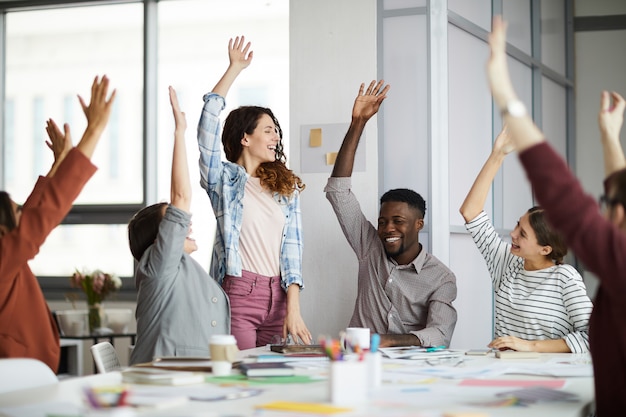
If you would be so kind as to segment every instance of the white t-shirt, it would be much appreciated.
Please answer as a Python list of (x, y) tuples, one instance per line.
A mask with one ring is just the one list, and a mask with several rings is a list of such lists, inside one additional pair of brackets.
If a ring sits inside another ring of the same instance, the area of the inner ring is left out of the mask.
[(280, 276), (280, 255), (282, 236), (286, 221), (285, 217), (278, 203), (273, 197), (270, 191), (262, 187), (260, 183), (260, 178), (249, 176), (245, 186), (243, 201), (243, 213), (240, 237), (240, 249), (243, 269), (248, 271), (267, 276)]

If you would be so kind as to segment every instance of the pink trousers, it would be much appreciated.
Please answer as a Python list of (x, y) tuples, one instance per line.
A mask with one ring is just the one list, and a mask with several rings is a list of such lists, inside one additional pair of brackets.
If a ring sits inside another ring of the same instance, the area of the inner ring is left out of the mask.
[(231, 312), (231, 332), (235, 337), (240, 350), (263, 346), (269, 343), (276, 334), (282, 337), (283, 324), (286, 316), (286, 293), (281, 287), (280, 277), (269, 277), (242, 270), (242, 277), (225, 276), (222, 285), (230, 300)]

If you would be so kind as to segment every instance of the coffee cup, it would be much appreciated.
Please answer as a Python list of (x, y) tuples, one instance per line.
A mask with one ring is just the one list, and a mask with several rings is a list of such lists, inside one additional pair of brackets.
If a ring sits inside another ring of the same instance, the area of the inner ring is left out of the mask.
[(370, 328), (348, 327), (341, 335), (340, 342), (341, 340), (341, 346), (348, 352), (353, 352), (358, 349), (361, 350), (365, 350), (370, 348)]
[(232, 367), (232, 363), (236, 361), (239, 350), (238, 350), (235, 337), (231, 335), (212, 335), (209, 341), (209, 347), (212, 364), (212, 371), (215, 376), (225, 376), (230, 374)]

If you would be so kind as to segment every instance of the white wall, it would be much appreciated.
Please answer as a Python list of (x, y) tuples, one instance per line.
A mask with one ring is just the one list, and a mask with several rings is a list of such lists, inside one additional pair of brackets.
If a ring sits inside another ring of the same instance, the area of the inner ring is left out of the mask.
[[(427, 37), (425, 16), (398, 17), (384, 22), (384, 61), (381, 66), (384, 74), (377, 74), (377, 43), (383, 35), (376, 32), (376, 0), (342, 0), (309, 2), (292, 1), (290, 5), (291, 67), (291, 145), (290, 164), (298, 173), (301, 145), (308, 138), (299, 138), (301, 125), (349, 122), (352, 104), (360, 83), (383, 77), (391, 84), (391, 89), (379, 115), (386, 122), (382, 134), (377, 128), (377, 119), (370, 120), (360, 146), (366, 150), (366, 171), (353, 173), (353, 188), (367, 217), (374, 223), (378, 213), (378, 193), (393, 187), (411, 187), (424, 196), (431, 211), (435, 209), (445, 222), (445, 232), (437, 224), (419, 237), (428, 251), (432, 231), (453, 253), (436, 254), (454, 270), (458, 278), (459, 295), (455, 303), (459, 318), (452, 345), (462, 347), (481, 347), (489, 342), (492, 330), (490, 281), (483, 260), (466, 235), (451, 236), (447, 229), (449, 217), (452, 224), (459, 224), (458, 206), (463, 199), (455, 198), (452, 207), (433, 203), (433, 190), (444, 194), (450, 187), (447, 177), (442, 179), (436, 173), (447, 153), (434, 156), (429, 150), (434, 146), (431, 141), (448, 141), (433, 132), (448, 130), (429, 126), (429, 120), (436, 119), (447, 124), (447, 113), (433, 115), (430, 110), (433, 103), (427, 94), (433, 94), (427, 83)], [(302, 293), (302, 314), (314, 336), (325, 334), (335, 335), (347, 325), (353, 309), (356, 294), (357, 260), (344, 238), (334, 214), (322, 191), (332, 168), (328, 167), (327, 171), (319, 174), (301, 174), (308, 187), (302, 197), (305, 245), (304, 277), (306, 288)], [(480, 58), (471, 62), (472, 74), (481, 81), (470, 85), (461, 81), (460, 88), (449, 91), (456, 104), (462, 94), (467, 104), (453, 114), (464, 116), (464, 121), (451, 127), (450, 135), (457, 133), (456, 145), (481, 139), (490, 144), (491, 120), (489, 95), (483, 72), (487, 47), (478, 45), (474, 50)], [(460, 165), (451, 166), (450, 182), (466, 171), (474, 175), (491, 146), (486, 144), (484, 155), (468, 158), (467, 148), (449, 150), (460, 159)], [(465, 123), (474, 115), (480, 129), (468, 129)], [(453, 62), (469, 70), (468, 62)], [(471, 159), (471, 168), (461, 166)], [(478, 152), (475, 148), (469, 147), (472, 156)], [(445, 110), (448, 100), (441, 96)], [(480, 97), (481, 106), (477, 106), (476, 96)], [(421, 24), (421, 30), (415, 28), (415, 22)], [(377, 153), (382, 147), (385, 155)], [(432, 222), (430, 213), (426, 222)]]
[[(300, 137), (300, 125), (350, 122), (352, 105), (360, 84), (377, 78), (376, 21), (376, 0), (332, 0), (294, 1), (290, 3), (290, 51), (291, 149), (289, 161), (292, 169), (299, 173), (301, 142), (309, 139)], [(325, 173), (300, 174), (307, 187), (302, 196), (302, 205), (304, 236), (304, 278), (306, 287), (301, 294), (302, 314), (314, 337), (323, 334), (337, 337), (339, 331), (347, 326), (353, 309), (356, 292), (357, 259), (345, 239), (323, 190), (332, 169), (330, 165)], [(367, 125), (361, 146), (366, 148), (366, 171), (353, 173), (353, 190), (360, 200), (364, 212), (372, 221), (376, 220), (378, 212), (377, 189), (377, 124), (374, 118)]]

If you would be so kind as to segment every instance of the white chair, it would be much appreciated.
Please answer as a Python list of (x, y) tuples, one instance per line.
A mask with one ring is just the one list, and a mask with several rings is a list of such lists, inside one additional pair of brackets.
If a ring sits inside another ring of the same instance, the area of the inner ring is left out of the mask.
[(45, 363), (35, 359), (29, 358), (4, 358), (0, 360), (0, 393), (4, 393), (58, 383), (58, 378), (50, 368)]
[(121, 365), (114, 347), (110, 342), (101, 342), (94, 345), (90, 348), (98, 373), (104, 373), (121, 370)]

